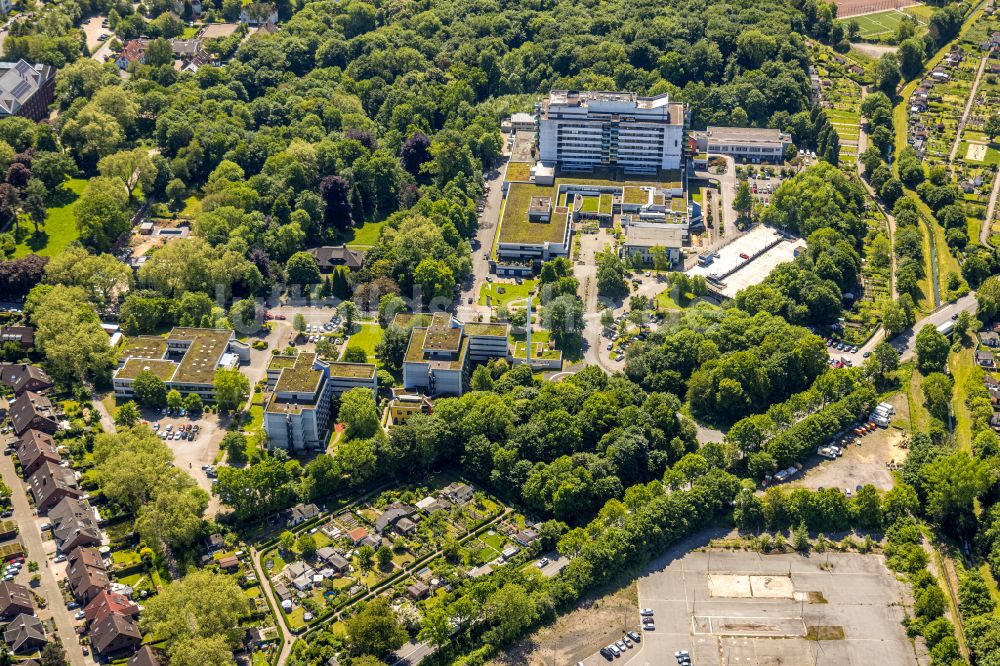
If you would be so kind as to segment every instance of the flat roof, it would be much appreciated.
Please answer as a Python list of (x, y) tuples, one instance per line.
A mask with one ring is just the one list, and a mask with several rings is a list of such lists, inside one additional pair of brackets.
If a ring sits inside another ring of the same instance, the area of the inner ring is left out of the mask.
[(375, 375), (377, 369), (375, 364), (363, 363), (334, 362), (329, 364), (329, 374), (334, 377), (347, 378), (370, 379)]
[(179, 365), (172, 361), (141, 358), (130, 358), (115, 374), (115, 378), (128, 379), (135, 379), (138, 374), (144, 370), (148, 370), (165, 382), (170, 380), (174, 375)]
[(402, 327), (413, 326), (428, 326), (431, 321), (431, 315), (424, 313), (397, 313), (394, 317), (391, 323), (396, 326)]
[(649, 202), (650, 192), (648, 189), (638, 186), (628, 186), (623, 188), (623, 192), (622, 199), (623, 203), (635, 205), (638, 204), (645, 204)]
[(437, 312), (433, 314), (431, 326), (427, 327), (422, 347), (426, 351), (446, 351), (457, 352), (462, 338), (462, 327), (452, 325), (451, 317), (446, 313)]
[(220, 359), (225, 352), (232, 334), (232, 330), (220, 329), (174, 328), (168, 336), (168, 340), (190, 340), (192, 343), (184, 355), (174, 379), (175, 382), (198, 384), (211, 384)]
[(416, 327), (412, 329), (411, 336), (404, 360), (405, 362), (426, 363), (434, 368), (451, 369), (461, 369), (468, 346), (468, 338), (466, 337), (461, 340), (457, 355), (455, 359), (425, 357), (424, 343), (428, 328)]
[(135, 357), (149, 359), (161, 359), (166, 354), (167, 348), (167, 342), (163, 337), (157, 336), (139, 336), (127, 339), (121, 353), (121, 358)]
[(286, 368), (294, 367), (297, 361), (297, 356), (281, 355), (273, 355), (270, 360), (268, 366), (268, 370), (282, 370)]
[(499, 243), (531, 244), (554, 243), (562, 241), (565, 236), (566, 226), (564, 217), (559, 223), (553, 215), (548, 222), (530, 221), (528, 215), (532, 200), (538, 197), (552, 198), (556, 190), (551, 186), (539, 186), (523, 183), (512, 183), (509, 187), (500, 228)]
[(629, 225), (626, 229), (626, 237), (625, 244), (642, 247), (652, 247), (658, 245), (671, 248), (678, 248), (682, 246), (685, 230), (678, 225), (664, 223), (660, 224)]
[(464, 324), (465, 334), (475, 336), (488, 336), (507, 337), (508, 333), (508, 325), (499, 323), (485, 323), (476, 322)]
[(309, 367), (291, 367), (282, 370), (275, 386), (275, 392), (311, 393), (315, 394), (319, 387), (322, 377), (322, 373)]
[(776, 129), (764, 128), (734, 127), (708, 127), (706, 131), (696, 133), (696, 137), (703, 137), (733, 143), (772, 143), (778, 144), (791, 141), (789, 136)]
[[(726, 286), (722, 287), (709, 283), (712, 289), (727, 298), (733, 298), (739, 290), (761, 283), (778, 265), (793, 260), (797, 250), (807, 247), (803, 238), (792, 241), (783, 240), (780, 234), (773, 229), (761, 226), (753, 229), (718, 251), (719, 257), (707, 266), (697, 266), (687, 271), (688, 275), (700, 275), (708, 277), (714, 274), (720, 275), (734, 271), (722, 280)], [(752, 260), (746, 260), (739, 256), (741, 253), (750, 256)], [(773, 243), (778, 243), (765, 251), (766, 246)]]

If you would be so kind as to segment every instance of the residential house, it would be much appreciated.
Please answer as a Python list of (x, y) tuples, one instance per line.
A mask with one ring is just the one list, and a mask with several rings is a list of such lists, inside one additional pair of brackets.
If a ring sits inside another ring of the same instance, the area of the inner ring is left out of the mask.
[(348, 536), (351, 540), (354, 546), (358, 546), (368, 535), (368, 533), (366, 529), (362, 527), (357, 527), (348, 532)]
[(127, 69), (131, 63), (141, 65), (146, 63), (146, 53), (150, 40), (145, 38), (139, 38), (127, 41), (115, 61), (117, 66), (121, 69)]
[(57, 452), (54, 440), (50, 434), (35, 430), (27, 430), (14, 445), (15, 451), (21, 466), (23, 475), (28, 476), (32, 475), (46, 462), (57, 464), (62, 461), (60, 454)]
[(170, 43), (173, 54), (179, 59), (184, 62), (190, 61), (196, 55), (201, 51), (201, 41), (197, 39), (191, 39), (187, 40), (181, 39), (172, 39)]
[(21, 614), (16, 617), (7, 627), (3, 635), (5, 641), (14, 653), (32, 652), (41, 649), (47, 642), (44, 628), (40, 619), (31, 615)]
[(349, 561), (340, 553), (329, 546), (326, 546), (317, 550), (317, 558), (337, 573), (343, 573), (349, 569)]
[(148, 644), (141, 647), (128, 661), (126, 666), (167, 666), (168, 660), (165, 652)]
[(21, 363), (19, 364), (0, 364), (0, 383), (12, 388), (16, 397), (27, 391), (39, 392), (49, 389), (53, 386), (53, 381), (41, 367)]
[(217, 561), (220, 569), (228, 573), (231, 573), (239, 569), (239, 559), (231, 555), (222, 558)]
[(62, 551), (67, 554), (80, 547), (92, 546), (99, 547), (102, 542), (102, 533), (99, 527), (96, 512), (86, 501), (68, 495), (52, 508), (48, 514), (54, 538)]
[(86, 621), (91, 624), (103, 621), (106, 616), (114, 613), (135, 619), (140, 614), (140, 608), (127, 597), (119, 593), (102, 590), (83, 608)]
[(48, 433), (53, 435), (59, 428), (58, 416), (55, 409), (47, 397), (30, 390), (26, 390), (10, 403), (9, 412), (12, 426), (16, 435), (19, 437), (29, 429), (33, 429)]
[(225, 545), (223, 536), (218, 533), (214, 533), (205, 538), (206, 546), (210, 553), (222, 549)]
[(470, 501), (473, 497), (474, 491), (470, 486), (464, 483), (452, 483), (442, 489), (441, 494), (455, 504), (464, 504)]
[(24, 117), (35, 121), (39, 121), (48, 117), (50, 105), (54, 95), (56, 68), (46, 64), (31, 64), (22, 59), (15, 62), (0, 62), (0, 118), (12, 116)]
[(99, 654), (103, 659), (109, 659), (135, 652), (141, 646), (142, 638), (138, 625), (132, 618), (116, 613), (110, 613), (100, 621), (91, 625), (90, 634), (90, 642), (95, 652)]
[(239, 18), (240, 22), (253, 26), (270, 23), (273, 24), (277, 23), (279, 18), (277, 10), (275, 6), (259, 2), (252, 2), (252, 3), (244, 5)]
[(517, 544), (523, 547), (527, 547), (537, 539), (539, 534), (534, 530), (529, 528), (517, 532), (511, 537)]
[(81, 497), (84, 493), (78, 488), (75, 471), (49, 462), (44, 462), (28, 479), (28, 484), (34, 498), (36, 507), (40, 514), (45, 514), (57, 504), (67, 497)]
[(412, 515), (417, 512), (415, 508), (401, 503), (393, 503), (388, 505), (381, 515), (375, 520), (375, 528), (378, 533), (382, 534), (390, 528), (396, 525), (399, 521)]
[(515, 556), (520, 550), (515, 546), (508, 546), (502, 551), (501, 556), (504, 561), (506, 561)]
[(383, 545), (392, 545), (386, 540), (376, 534), (368, 534), (360, 543), (361, 547), (366, 545), (376, 550), (378, 550)]
[(419, 581), (407, 587), (407, 594), (414, 600), (420, 600), (425, 598), (429, 592), (429, 587), (424, 583)]
[(291, 599), (291, 594), (285, 584), (280, 582), (276, 582), (274, 586), (274, 592), (277, 597), (279, 601), (283, 601)]
[(8, 581), (4, 581), (0, 583), (0, 617), (7, 618), (12, 618), (22, 614), (31, 615), (35, 613), (32, 594), (27, 587)]
[(90, 547), (79, 547), (70, 553), (67, 565), (67, 578), (72, 595), (82, 604), (87, 604), (103, 591), (109, 588), (110, 583), (103, 560), (98, 552)]
[(974, 354), (975, 360), (978, 365), (985, 368), (994, 368), (994, 357), (993, 352), (986, 350), (977, 350)]
[(451, 504), (446, 499), (440, 498), (436, 498), (432, 496), (428, 496), (417, 502), (415, 506), (422, 511), (428, 514), (432, 514), (437, 511), (451, 509)]
[(35, 328), (28, 326), (0, 326), (0, 344), (11, 342), (15, 343), (20, 347), (22, 351), (27, 351), (33, 347)]
[(320, 512), (319, 508), (314, 504), (298, 504), (292, 508), (288, 522), (288, 526), (293, 527), (313, 519), (319, 516)]
[(349, 248), (344, 245), (338, 246), (326, 246), (310, 248), (306, 251), (315, 257), (321, 273), (328, 274), (340, 268), (345, 268), (350, 271), (355, 271), (361, 269), (366, 252), (362, 250)]
[(977, 333), (981, 344), (988, 347), (993, 348), (1000, 346), (1000, 334), (994, 331), (984, 330)]

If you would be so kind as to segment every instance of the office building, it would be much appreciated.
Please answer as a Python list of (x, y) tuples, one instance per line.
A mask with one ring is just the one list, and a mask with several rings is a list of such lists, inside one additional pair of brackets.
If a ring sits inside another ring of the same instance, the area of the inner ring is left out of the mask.
[(707, 155), (725, 155), (737, 160), (783, 163), (785, 150), (792, 144), (791, 136), (776, 129), (723, 127), (709, 127), (706, 131), (693, 133), (698, 152)]
[(0, 118), (18, 116), (37, 121), (48, 117), (50, 105), (53, 99), (56, 74), (56, 68), (46, 64), (31, 64), (23, 60), (15, 62), (0, 62)]
[(662, 169), (677, 169), (681, 167), (684, 144), (685, 112), (682, 104), (670, 103), (668, 94), (645, 98), (629, 92), (582, 91), (552, 91), (539, 105), (539, 151), (541, 163), (555, 163), (564, 171), (591, 171), (598, 168), (621, 168), (627, 173), (655, 173)]
[(492, 358), (507, 358), (509, 354), (508, 325), (495, 323), (475, 323), (463, 324), (444, 311), (432, 315), (428, 326), (418, 326), (413, 328), (403, 364), (403, 381), (405, 389), (419, 389), (431, 395), (461, 395), (463, 391), (469, 362), (486, 361)]

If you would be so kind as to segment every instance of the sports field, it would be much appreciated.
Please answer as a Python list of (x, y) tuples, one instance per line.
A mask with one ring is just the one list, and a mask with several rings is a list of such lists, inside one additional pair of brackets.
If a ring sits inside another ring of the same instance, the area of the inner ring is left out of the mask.
[[(859, 27), (859, 37), (863, 39), (872, 39), (893, 34), (906, 17), (914, 17), (915, 12), (909, 12), (898, 9), (889, 9), (889, 10), (838, 19), (845, 25), (852, 22), (857, 23)], [(918, 23), (924, 24), (927, 22), (916, 16)]]

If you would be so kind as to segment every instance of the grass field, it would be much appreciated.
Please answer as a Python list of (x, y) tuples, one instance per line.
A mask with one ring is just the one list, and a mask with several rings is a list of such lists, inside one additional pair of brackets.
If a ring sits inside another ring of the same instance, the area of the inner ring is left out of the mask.
[(353, 229), (353, 237), (345, 239), (347, 244), (353, 246), (372, 246), (377, 243), (382, 229), (386, 222), (384, 221), (371, 221), (364, 223), (361, 227)]
[[(537, 281), (528, 279), (523, 281), (520, 285), (513, 283), (484, 283), (480, 289), (479, 298), (479, 304), (483, 305), (487, 305), (487, 296), (491, 299), (492, 305), (496, 307), (502, 307), (513, 301), (526, 299), (535, 287)], [(498, 288), (503, 288), (505, 293), (499, 293)]]
[(72, 210), (72, 204), (82, 193), (86, 189), (88, 181), (81, 179), (71, 179), (66, 182), (65, 187), (71, 194), (64, 198), (65, 204), (61, 206), (48, 209), (48, 216), (38, 235), (35, 234), (32, 225), (21, 229), (25, 235), (17, 245), (14, 256), (19, 257), (32, 253), (44, 256), (54, 256), (60, 252), (79, 236)]
[(382, 338), (384, 334), (383, 330), (378, 324), (370, 323), (356, 324), (356, 332), (349, 337), (345, 348), (350, 347), (359, 347), (365, 350), (368, 356), (369, 362), (375, 362), (375, 347)]
[(951, 353), (948, 362), (948, 366), (952, 373), (954, 380), (954, 392), (952, 406), (955, 422), (954, 430), (955, 442), (959, 449), (971, 453), (972, 449), (971, 415), (966, 404), (966, 384), (969, 377), (976, 367), (973, 356), (974, 346), (971, 341), (966, 340), (960, 351)]
[(842, 19), (838, 22), (846, 24), (854, 21), (859, 27), (859, 36), (863, 39), (867, 39), (892, 34), (908, 15), (902, 11), (893, 9), (885, 11)]

